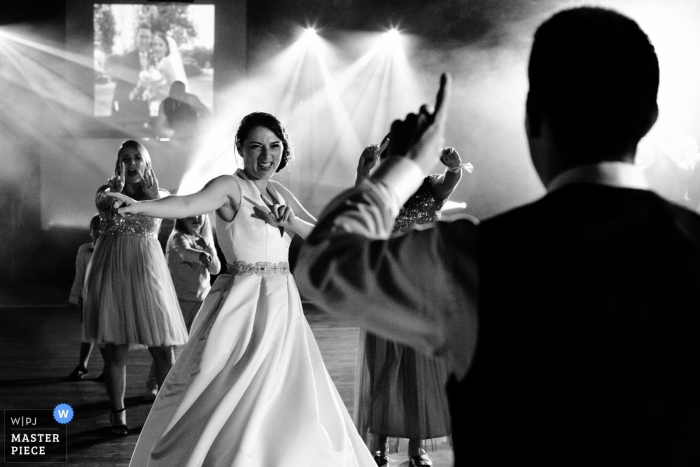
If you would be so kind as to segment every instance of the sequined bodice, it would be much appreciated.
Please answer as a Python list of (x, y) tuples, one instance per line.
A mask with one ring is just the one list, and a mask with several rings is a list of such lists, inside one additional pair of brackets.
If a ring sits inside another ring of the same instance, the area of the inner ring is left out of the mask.
[(137, 235), (157, 239), (162, 219), (144, 216), (136, 214), (128, 214), (123, 217), (112, 213), (108, 211), (99, 212), (100, 220), (100, 234), (127, 235)]
[(446, 200), (438, 200), (433, 189), (433, 179), (439, 177), (436, 175), (430, 175), (424, 179), (422, 184), (417, 191), (404, 205), (400, 210), (391, 233), (392, 236), (405, 232), (411, 229), (415, 226), (433, 222), (437, 217)]

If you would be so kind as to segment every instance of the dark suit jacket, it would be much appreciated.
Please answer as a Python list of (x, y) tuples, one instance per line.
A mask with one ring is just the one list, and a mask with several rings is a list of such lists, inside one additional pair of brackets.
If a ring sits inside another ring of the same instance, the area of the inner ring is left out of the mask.
[(387, 240), (394, 213), (386, 202), (389, 194), (370, 182), (333, 200), (302, 247), (294, 273), (301, 293), (328, 312), (387, 338), (454, 359), (469, 370), (460, 382), (453, 376), (448, 385), (456, 467), (537, 465), (542, 466), (700, 466), (700, 215), (668, 202), (650, 191), (585, 184), (567, 185), (532, 203), (475, 225), (467, 220), (439, 222), (432, 228)]
[(136, 49), (120, 57), (114, 78), (116, 83), (113, 97), (112, 110), (112, 115), (124, 120), (141, 121), (145, 121), (149, 115), (148, 101), (131, 101), (129, 98), (131, 91), (137, 86), (139, 74), (141, 70), (139, 51)]
[(480, 279), (477, 346), (468, 375), (459, 383), (453, 378), (448, 385), (452, 413), (456, 466), (537, 464), (555, 466), (700, 465), (700, 217), (647, 191), (580, 184), (564, 187), (534, 203), (487, 220), (478, 226)]
[(117, 71), (114, 77), (116, 83), (113, 100), (119, 102), (128, 101), (130, 92), (136, 87), (138, 79), (138, 75), (141, 69), (139, 53), (137, 49), (123, 55), (119, 58)]

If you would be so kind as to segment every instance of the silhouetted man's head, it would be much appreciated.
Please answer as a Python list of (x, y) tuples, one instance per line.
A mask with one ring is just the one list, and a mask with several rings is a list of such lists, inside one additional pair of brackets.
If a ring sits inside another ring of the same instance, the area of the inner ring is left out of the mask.
[(186, 99), (186, 87), (184, 83), (180, 81), (174, 81), (171, 85), (169, 92), (169, 97), (175, 98), (184, 102)]
[[(535, 34), (528, 70), (530, 86), (527, 103), (528, 133), (531, 140), (541, 137), (543, 131), (549, 132), (557, 157), (566, 157), (558, 166), (573, 166), (609, 160), (622, 160), (634, 154), (638, 142), (652, 126), (658, 113), (656, 101), (659, 78), (658, 62), (654, 49), (646, 35), (633, 20), (611, 10), (592, 7), (580, 7), (559, 12), (543, 23)], [(538, 165), (533, 152), (533, 161)]]

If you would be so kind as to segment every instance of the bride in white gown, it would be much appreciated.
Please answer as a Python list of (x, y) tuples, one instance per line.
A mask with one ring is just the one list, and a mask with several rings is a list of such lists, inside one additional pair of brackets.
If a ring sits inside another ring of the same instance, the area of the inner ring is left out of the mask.
[(138, 85), (135, 89), (134, 95), (141, 93), (141, 98), (149, 101), (150, 112), (151, 116), (157, 116), (160, 103), (168, 96), (173, 83), (180, 80), (185, 86), (186, 90), (189, 90), (189, 85), (181, 55), (177, 44), (175, 40), (161, 31), (156, 31), (153, 35), (151, 50), (152, 59), (148, 68), (140, 72)]
[(184, 69), (184, 65), (182, 59), (177, 43), (173, 38), (157, 30), (153, 35), (152, 44), (152, 53), (156, 68), (163, 76), (166, 82), (166, 96), (170, 86), (175, 81), (181, 81), (188, 89), (188, 80)]
[(298, 212), (313, 220), (288, 190), (270, 179), (291, 157), (286, 133), (277, 119), (270, 114), (254, 113), (244, 118), (236, 135), (237, 149), (244, 159), (244, 168), (233, 175), (214, 178), (196, 195), (172, 196), (155, 201), (137, 202), (121, 194), (114, 194), (121, 215), (134, 214), (172, 218), (183, 218), (216, 210), (217, 237), (228, 263), (228, 274), (219, 276), (193, 325), (189, 341), (169, 374), (143, 427), (130, 466), (200, 466), (293, 467), (311, 465), (342, 467), (372, 467), (376, 464), (359, 435), (325, 367), (315, 340), (304, 317), (298, 292), (287, 262), (291, 235), (307, 236), (314, 225), (295, 217)]

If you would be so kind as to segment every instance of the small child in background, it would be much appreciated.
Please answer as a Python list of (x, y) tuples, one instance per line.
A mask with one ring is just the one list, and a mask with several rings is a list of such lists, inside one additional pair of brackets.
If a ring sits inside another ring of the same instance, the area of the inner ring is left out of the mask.
[[(92, 242), (84, 244), (79, 247), (76, 259), (75, 275), (69, 299), (68, 307), (74, 310), (79, 314), (81, 323), (83, 322), (82, 313), (83, 300), (82, 295), (86, 270), (93, 252), (95, 244), (100, 235), (99, 228), (99, 215), (95, 214), (90, 221), (90, 233)], [(68, 381), (80, 381), (89, 373), (87, 366), (93, 347), (93, 343), (84, 341), (80, 345), (79, 364), (68, 376)], [(104, 372), (95, 380), (100, 382), (104, 381)], [(104, 352), (101, 346), (99, 351)]]
[(211, 287), (210, 274), (218, 274), (221, 267), (215, 248), (211, 226), (207, 214), (176, 220), (173, 230), (169, 238), (166, 248), (166, 258), (178, 299), (188, 331), (190, 330), (193, 321)]
[[(211, 226), (207, 215), (200, 215), (176, 220), (173, 230), (168, 240), (166, 248), (166, 257), (169, 269), (186, 326), (188, 332), (203, 302), (211, 287), (210, 275), (219, 273), (221, 265), (216, 253)], [(155, 381), (155, 370), (152, 365), (147, 384), (147, 391), (143, 399), (150, 401), (155, 400), (158, 391), (158, 387)], [(175, 348), (176, 359), (183, 347), (179, 346)]]

